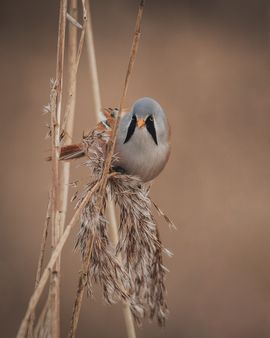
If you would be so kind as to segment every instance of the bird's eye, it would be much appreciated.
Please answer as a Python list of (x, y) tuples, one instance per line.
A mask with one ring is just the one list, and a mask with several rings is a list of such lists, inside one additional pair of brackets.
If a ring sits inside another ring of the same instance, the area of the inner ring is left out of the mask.
[(133, 116), (132, 114), (132, 120), (137, 120), (135, 113)]
[(148, 117), (149, 121), (153, 122), (153, 116), (151, 115)]

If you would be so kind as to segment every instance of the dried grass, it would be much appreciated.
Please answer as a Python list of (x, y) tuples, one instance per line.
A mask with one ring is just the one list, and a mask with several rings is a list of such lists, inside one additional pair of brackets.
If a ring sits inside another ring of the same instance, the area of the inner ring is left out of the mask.
[[(119, 109), (112, 112), (115, 116), (113, 126), (105, 132), (96, 129), (83, 140), (88, 159), (85, 164), (90, 171), (91, 180), (77, 196), (76, 210), (69, 224), (64, 229), (65, 213), (61, 214), (60, 210), (66, 210), (69, 176), (69, 164), (60, 167), (58, 158), (60, 145), (71, 142), (75, 105), (76, 76), (87, 25), (87, 11), (85, 1), (82, 0), (83, 18), (82, 26), (77, 20), (76, 11), (76, 0), (70, 0), (75, 12), (67, 13), (67, 0), (60, 0), (60, 8), (56, 80), (51, 82), (50, 102), (46, 109), (51, 113), (51, 123), (49, 135), (52, 140), (52, 172), (51, 217), (47, 216), (52, 222), (52, 237), (53, 250), (49, 260), (41, 275), (41, 270), (46, 240), (46, 235), (42, 242), (35, 289), (31, 297), (17, 336), (21, 338), (26, 336), (33, 337), (60, 336), (60, 255), (73, 227), (80, 219), (80, 228), (75, 246), (80, 249), (82, 260), (82, 270), (79, 277), (69, 336), (75, 337), (85, 286), (91, 296), (93, 292), (93, 283), (99, 283), (102, 287), (104, 299), (110, 304), (117, 302), (124, 302), (128, 337), (135, 337), (132, 314), (139, 326), (144, 318), (155, 319), (163, 326), (168, 313), (165, 297), (166, 293), (165, 284), (166, 269), (163, 265), (162, 258), (163, 252), (168, 253), (163, 247), (151, 209), (152, 202), (149, 196), (149, 188), (141, 182), (138, 178), (113, 172), (113, 165), (115, 160), (114, 149), (117, 129), (123, 108), (139, 42), (144, 1), (140, 2), (129, 62)], [(69, 97), (64, 117), (61, 125), (61, 107), (63, 87), (63, 71), (66, 18), (77, 28), (82, 30), (77, 48), (77, 34), (71, 35), (70, 44), (72, 59), (69, 67), (71, 74), (69, 89)], [(109, 222), (106, 218), (106, 209), (112, 201), (119, 207), (120, 224), (112, 239), (108, 234)], [(34, 327), (35, 308), (50, 276), (51, 278), (49, 296)], [(160, 214), (170, 223), (166, 215), (155, 205)], [(97, 84), (97, 73), (94, 65), (94, 77)], [(100, 98), (95, 101), (96, 108), (100, 103)], [(44, 232), (47, 233), (48, 221)]]
[[(88, 255), (88, 243), (92, 238), (92, 252), (88, 271), (84, 271), (85, 282), (91, 295), (93, 281), (98, 282), (102, 286), (104, 299), (109, 303), (123, 301), (128, 303), (137, 323), (141, 324), (143, 316), (152, 319), (156, 317), (160, 325), (163, 325), (168, 313), (165, 297), (165, 269), (162, 262), (162, 255), (163, 247), (160, 241), (156, 223), (151, 210), (151, 201), (148, 187), (142, 183), (140, 179), (132, 176), (116, 173), (112, 173), (108, 179), (106, 193), (103, 198), (101, 211), (97, 208), (98, 192), (94, 193), (82, 211), (81, 220), (81, 227), (77, 238), (76, 247), (80, 248), (83, 261)], [(90, 170), (90, 176), (94, 180), (87, 184), (78, 198), (77, 207), (81, 204), (87, 194), (92, 188), (100, 180), (105, 162), (107, 149), (105, 145), (108, 141), (107, 133), (95, 131), (89, 137), (84, 140), (85, 148), (88, 158), (85, 164)], [(119, 240), (115, 248), (108, 235), (108, 222), (105, 216), (105, 208), (110, 195), (119, 207), (120, 213)], [(113, 156), (112, 166), (117, 159)]]
[[(125, 79), (123, 93), (121, 97), (119, 111), (115, 111), (115, 116), (116, 116), (106, 147), (106, 157), (102, 169), (102, 173), (99, 180), (100, 184), (98, 191), (99, 193), (95, 202), (99, 214), (101, 214), (104, 207), (104, 197), (106, 193), (106, 188), (114, 151), (116, 140), (116, 134), (119, 123), (125, 100), (129, 83), (135, 60), (141, 33), (141, 24), (144, 6), (144, 0), (141, 0), (139, 7), (131, 50), (128, 67)], [(75, 300), (70, 328), (69, 337), (75, 337), (82, 301), (84, 289), (83, 284), (84, 276), (88, 274), (91, 259), (93, 243), (95, 239), (95, 235), (88, 238), (86, 242), (86, 247), (89, 248), (86, 255), (83, 256), (83, 264), (81, 276), (79, 278), (77, 292)], [(129, 337), (135, 337), (135, 331), (131, 320), (128, 329), (128, 333)], [(130, 319), (129, 315), (128, 319)]]

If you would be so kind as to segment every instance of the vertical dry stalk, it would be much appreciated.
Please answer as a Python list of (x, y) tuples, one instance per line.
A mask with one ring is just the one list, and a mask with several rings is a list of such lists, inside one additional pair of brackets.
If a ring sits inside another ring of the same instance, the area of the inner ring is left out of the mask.
[[(63, 119), (62, 128), (63, 138), (62, 143), (65, 145), (70, 144), (72, 141), (73, 130), (75, 110), (76, 96), (76, 77), (78, 65), (77, 60), (77, 29), (74, 24), (70, 23), (69, 25), (68, 46), (68, 57), (69, 61), (68, 66), (69, 77), (68, 90), (67, 89), (68, 95), (67, 102), (65, 111), (65, 115)], [(63, 233), (64, 226), (67, 212), (68, 196), (69, 187), (70, 169), (70, 162), (63, 162), (60, 168), (60, 179), (59, 194), (60, 206), (59, 210), (61, 210), (60, 221), (60, 233)], [(42, 326), (47, 325), (48, 318), (51, 318), (50, 313), (46, 311), (49, 310), (47, 302), (44, 306), (42, 313), (46, 315), (40, 317), (37, 325), (43, 329)], [(78, 12), (77, 5), (77, 0), (71, 0), (69, 8), (69, 12), (76, 21)], [(33, 319), (29, 325), (32, 330), (33, 324)]]
[(87, 282), (87, 274), (89, 270), (90, 265), (92, 248), (94, 240), (94, 236), (89, 238), (87, 245), (87, 250), (86, 257), (83, 262), (83, 265), (82, 270), (79, 277), (75, 300), (73, 308), (72, 317), (71, 321), (69, 334), (68, 337), (71, 338), (75, 338), (81, 308), (85, 286)]
[[(76, 99), (76, 89), (77, 83), (76, 78), (78, 65), (77, 60), (77, 29), (74, 25), (70, 23), (69, 26), (68, 54), (69, 60), (68, 67), (69, 75), (68, 94), (66, 107), (62, 130), (63, 136), (62, 144), (67, 145), (71, 143), (73, 134), (74, 124), (75, 109)], [(59, 197), (60, 201), (61, 218), (60, 219), (60, 234), (64, 233), (63, 232), (67, 212), (68, 196), (69, 189), (70, 171), (70, 162), (63, 162), (61, 166), (60, 177)], [(70, 12), (73, 18), (77, 19), (77, 0), (70, 0)]]
[[(51, 191), (49, 194), (48, 206), (47, 207), (46, 217), (43, 229), (41, 244), (39, 257), (36, 275), (35, 284), (35, 288), (36, 288), (40, 280), (42, 269), (44, 259), (46, 244), (48, 233), (48, 229), (50, 221), (51, 215)], [(35, 312), (33, 312), (30, 319), (28, 330), (28, 336), (29, 338), (33, 337), (33, 327), (35, 319)]]
[[(87, 7), (88, 19), (86, 33), (86, 38), (88, 61), (93, 94), (96, 119), (98, 123), (100, 119), (101, 109), (101, 99), (99, 83), (98, 79), (97, 62), (96, 64), (95, 50), (91, 17), (91, 13), (90, 8), (89, 1), (87, 1)], [(112, 244), (116, 247), (118, 240), (118, 228), (117, 223), (114, 203), (110, 197), (108, 202), (109, 220), (109, 225), (111, 230)], [(136, 338), (135, 328), (131, 312), (129, 306), (126, 304), (123, 309), (127, 332), (129, 338)]]
[(126, 76), (125, 80), (123, 94), (120, 103), (118, 121), (119, 124), (120, 116), (122, 113), (123, 108), (127, 93), (130, 78), (133, 68), (139, 44), (139, 42), (141, 34), (141, 25), (143, 13), (144, 8), (145, 0), (141, 0), (140, 2), (139, 9), (136, 22), (134, 35), (131, 50), (128, 67)]
[(86, 30), (86, 44), (87, 48), (88, 64), (90, 71), (90, 76), (93, 93), (94, 105), (96, 117), (96, 120), (99, 121), (100, 119), (101, 107), (102, 109), (101, 103), (101, 99), (99, 83), (98, 76), (96, 60), (94, 44), (93, 32), (92, 27), (91, 13), (90, 8), (89, 1), (86, 1), (86, 7), (88, 18)]
[[(71, 338), (75, 338), (79, 317), (83, 298), (84, 290), (86, 284), (88, 271), (90, 266), (93, 243), (95, 241), (95, 237), (93, 234), (92, 238), (90, 235), (86, 244), (87, 251), (83, 257), (82, 269), (79, 277), (77, 290), (74, 304), (71, 322), (69, 336)], [(100, 184), (98, 191), (98, 194), (96, 202), (96, 209), (98, 210), (98, 214), (102, 214), (101, 213), (104, 207), (104, 199), (109, 172), (108, 170), (105, 171), (107, 163), (107, 167), (109, 159), (106, 159), (102, 176), (99, 182)]]
[(69, 236), (72, 229), (75, 225), (82, 211), (85, 207), (92, 196), (97, 190), (100, 186), (100, 182), (97, 182), (87, 194), (78, 208), (74, 214), (71, 220), (65, 229), (50, 257), (49, 261), (45, 267), (39, 282), (30, 299), (28, 305), (25, 315), (22, 321), (19, 329), (17, 334), (17, 338), (24, 338), (26, 334), (27, 329), (29, 320), (31, 315), (35, 309), (47, 282), (51, 272), (58, 258), (61, 254), (63, 248)]
[[(51, 197), (52, 207), (52, 247), (55, 247), (59, 238), (63, 232), (64, 225), (66, 214), (66, 209), (68, 197), (69, 167), (68, 163), (63, 164), (61, 173), (59, 169), (58, 155), (60, 143), (60, 131), (61, 109), (63, 86), (64, 51), (65, 41), (66, 16), (67, 10), (67, 1), (60, 1), (59, 28), (58, 36), (57, 53), (56, 80), (52, 87), (50, 100), (51, 122), (52, 144), (52, 166), (53, 180)], [(72, 135), (74, 116), (75, 101), (76, 75), (82, 48), (84, 33), (82, 34), (80, 42), (80, 47), (77, 54), (77, 31), (72, 26), (69, 40), (70, 50), (70, 61), (69, 66), (70, 72), (70, 76), (67, 107), (64, 121), (65, 125), (66, 133), (70, 138), (65, 138), (66, 143), (71, 141), (70, 139)], [(50, 318), (52, 318), (52, 337), (59, 337), (59, 324), (60, 320), (59, 315), (60, 293), (60, 257), (57, 261), (51, 277), (50, 291), (49, 295), (50, 301)], [(38, 267), (36, 282), (36, 287), (40, 278), (41, 271), (41, 267), (43, 259), (45, 246), (45, 240), (42, 240), (41, 251)], [(29, 325), (28, 335), (32, 336), (34, 317), (34, 313), (32, 313)], [(71, 8), (73, 16), (76, 16), (76, 1), (73, 1)], [(47, 228), (43, 231), (47, 234)], [(84, 17), (85, 15), (85, 6), (84, 8)], [(45, 305), (44, 309), (48, 306)]]
[[(67, 0), (60, 0), (59, 26), (58, 31), (57, 56), (55, 89), (56, 95), (56, 106), (51, 107), (51, 121), (52, 143), (52, 247), (55, 248), (58, 242), (62, 232), (60, 209), (60, 187), (59, 166), (59, 162), (60, 132), (61, 110), (62, 106), (63, 86), (64, 58), (65, 42), (66, 24)], [(60, 256), (56, 262), (51, 275), (50, 292), (50, 313), (52, 322), (51, 323), (51, 334), (53, 338), (58, 338), (60, 335)]]
[(48, 296), (47, 300), (42, 309), (36, 324), (33, 333), (33, 337), (38, 338), (43, 338), (47, 337), (48, 335), (46, 336), (46, 332), (44, 331), (47, 331), (49, 327), (47, 327), (46, 322), (49, 318), (48, 313), (49, 315), (49, 298)]
[[(92, 85), (96, 117), (97, 120), (99, 120), (99, 113), (101, 109), (101, 101), (97, 70), (93, 39), (91, 19), (89, 1), (86, 1), (87, 20), (86, 31), (86, 41), (88, 56), (88, 61), (91, 72)], [(85, 283), (85, 275), (89, 269), (91, 256), (91, 251), (87, 253), (87, 258), (84, 264), (83, 270), (79, 278), (73, 309), (70, 327), (69, 336), (71, 338), (75, 337), (76, 332), (79, 318), (80, 311), (82, 303), (83, 296)], [(93, 239), (92, 237), (92, 243), (87, 243), (90, 244), (87, 248), (92, 248)]]
[(42, 268), (44, 259), (46, 242), (47, 237), (48, 233), (48, 229), (51, 217), (50, 215), (51, 213), (51, 194), (50, 192), (48, 203), (46, 215), (42, 237), (41, 248), (38, 263), (36, 278), (35, 282), (35, 286), (36, 288), (38, 284), (41, 276)]
[[(74, 121), (75, 105), (76, 77), (84, 40), (86, 19), (85, 1), (82, 0), (83, 16), (84, 23), (77, 51), (77, 31), (75, 27), (71, 27), (70, 32), (69, 46), (70, 58), (69, 66), (70, 74), (68, 96), (66, 111), (63, 124), (64, 128), (64, 144), (71, 143)], [(55, 228), (57, 231), (53, 237), (54, 240), (53, 247), (55, 246), (59, 238), (63, 232), (67, 209), (68, 194), (70, 171), (70, 166), (68, 163), (64, 163), (58, 179), (59, 189), (59, 211), (61, 211), (59, 222)], [(51, 292), (51, 304), (52, 332), (52, 337), (59, 337), (60, 309), (59, 310), (60, 300), (60, 256), (57, 262), (55, 272), (53, 270)], [(58, 67), (57, 68), (56, 74), (60, 73), (62, 76), (59, 87), (59, 98), (57, 110), (57, 116), (60, 122), (62, 91), (64, 52), (64, 44), (65, 40), (64, 36), (67, 8), (67, 3), (66, 1), (62, 9), (62, 14), (59, 25), (63, 28), (59, 30), (59, 38), (58, 42), (59, 50), (57, 57), (61, 58), (61, 62), (57, 62)], [(72, 15), (76, 20), (77, 5), (77, 1), (71, 1), (71, 7)], [(59, 127), (59, 141), (60, 139), (60, 125)], [(61, 20), (65, 21), (64, 24)]]
[[(126, 95), (129, 81), (136, 54), (140, 35), (140, 28), (144, 1), (141, 1), (136, 24), (136, 28), (132, 46), (128, 69), (125, 81), (124, 89), (120, 104), (120, 111), (118, 115), (112, 131), (112, 137), (109, 146), (109, 155), (106, 159), (102, 176), (100, 181), (96, 183), (93, 187), (87, 194), (74, 214), (70, 222), (65, 229), (61, 236), (59, 185), (59, 168), (58, 157), (60, 137), (60, 119), (62, 96), (63, 70), (64, 48), (67, 4), (67, 0), (60, 0), (60, 7), (59, 32), (58, 38), (57, 59), (56, 80), (51, 91), (50, 103), (51, 113), (52, 152), (52, 162), (53, 176), (52, 195), (51, 199), (52, 205), (53, 240), (54, 246), (49, 262), (44, 270), (39, 282), (31, 297), (24, 317), (21, 323), (17, 336), (19, 338), (25, 337), (30, 318), (39, 300), (50, 275), (52, 275), (51, 292), (51, 307), (52, 311), (51, 315), (54, 320), (52, 332), (52, 337), (59, 337), (59, 280), (60, 256), (64, 245), (68, 238), (81, 213), (94, 193), (98, 190), (99, 192), (98, 208), (101, 210), (103, 205), (103, 197), (105, 193), (106, 186), (115, 143), (116, 132)], [(83, 43), (84, 33), (83, 29), (80, 40), (77, 55), (76, 71), (77, 70)], [(84, 15), (84, 29), (86, 22), (85, 0), (82, 0)], [(91, 243), (89, 243), (89, 252), (88, 257), (91, 258)], [(86, 269), (88, 260), (86, 260), (84, 266)], [(57, 314), (54, 317), (53, 313)]]
[(137, 16), (135, 30), (130, 54), (128, 67), (125, 79), (123, 93), (121, 97), (119, 109), (119, 113), (117, 115), (115, 123), (112, 129), (111, 139), (109, 143), (108, 159), (105, 163), (104, 172), (109, 172), (116, 141), (116, 134), (118, 127), (121, 115), (123, 111), (124, 104), (126, 97), (128, 87), (136, 56), (138, 48), (139, 41), (141, 34), (141, 24), (145, 0), (141, 0), (140, 2), (138, 14)]
[[(126, 96), (130, 78), (134, 64), (141, 32), (141, 24), (144, 5), (145, 0), (141, 0), (137, 17), (135, 31), (133, 40), (131, 50), (128, 67), (125, 79), (123, 93), (120, 102), (119, 112), (117, 115), (115, 124), (113, 125), (111, 137), (108, 143), (108, 154), (104, 164), (102, 175), (100, 181), (100, 185), (98, 198), (96, 203), (98, 212), (101, 213), (102, 209), (104, 206), (104, 199), (110, 166), (111, 166), (112, 159), (116, 141), (116, 134), (122, 112)], [(90, 264), (92, 249), (92, 244), (95, 239), (94, 236), (88, 238), (86, 246), (88, 250), (87, 254), (83, 258), (83, 264), (82, 271), (79, 277), (78, 286), (74, 304), (69, 335), (70, 338), (74, 338), (76, 333), (77, 326), (82, 302), (85, 284), (85, 277), (88, 273)], [(133, 323), (131, 323), (130, 337), (135, 337), (135, 331), (133, 326), (133, 332), (132, 329)], [(130, 324), (131, 322), (131, 315), (126, 317)], [(93, 37), (92, 42), (93, 44)]]
[[(68, 26), (69, 27), (68, 42), (68, 63), (69, 79), (67, 103), (66, 106), (65, 113), (62, 124), (63, 138), (63, 145), (67, 145), (71, 143), (72, 139), (74, 120), (75, 111), (76, 95), (76, 87), (77, 83), (76, 79), (77, 69), (76, 65), (77, 61), (77, 29), (75, 25), (70, 22)], [(70, 0), (69, 12), (76, 21), (78, 15), (77, 0)], [(63, 168), (70, 168), (64, 165), (70, 162), (64, 162)]]

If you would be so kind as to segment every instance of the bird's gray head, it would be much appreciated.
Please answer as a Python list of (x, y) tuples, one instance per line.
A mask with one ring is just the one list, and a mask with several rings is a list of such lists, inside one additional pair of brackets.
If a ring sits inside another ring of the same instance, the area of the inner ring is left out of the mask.
[(164, 115), (163, 109), (162, 108), (158, 102), (153, 99), (149, 97), (145, 97), (140, 99), (135, 102), (132, 108), (132, 112), (136, 115), (137, 119), (141, 119), (139, 118), (145, 119), (149, 116), (151, 115), (156, 118), (156, 115)]
[(130, 116), (131, 120), (129, 126), (128, 132), (125, 141), (126, 143), (130, 139), (134, 132), (136, 128), (143, 128), (145, 127), (152, 137), (157, 146), (160, 140), (162, 142), (168, 139), (168, 124), (166, 116), (162, 108), (158, 102), (153, 99), (148, 97), (144, 97), (136, 101), (133, 106)]

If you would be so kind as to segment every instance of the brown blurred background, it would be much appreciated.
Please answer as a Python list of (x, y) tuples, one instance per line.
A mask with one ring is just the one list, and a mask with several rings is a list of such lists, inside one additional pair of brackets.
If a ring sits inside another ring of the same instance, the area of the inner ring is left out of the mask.
[[(172, 128), (172, 153), (169, 163), (152, 188), (152, 197), (177, 224), (178, 230), (172, 233), (160, 219), (160, 230), (164, 244), (174, 252), (174, 257), (165, 261), (170, 271), (167, 281), (170, 316), (165, 329), (159, 329), (155, 323), (146, 323), (138, 331), (138, 337), (227, 338), (270, 338), (270, 168), (269, 147), (270, 143), (269, 22), (270, 14), (268, 2), (258, 0), (150, 1), (146, 2), (142, 38), (129, 92), (127, 106), (140, 96), (151, 96), (157, 99), (167, 112)], [(44, 140), (48, 116), (41, 116), (42, 106), (48, 102), (49, 90), (49, 79), (55, 76), (58, 1), (14, 1), (1, 3), (0, 37), (1, 93), (1, 116), (0, 131), (2, 158), (1, 164), (0, 293), (0, 315), (1, 337), (14, 337), (32, 292), (50, 181), (50, 165), (44, 161), (50, 143)], [(137, 10), (137, 1), (111, 0), (92, 0), (92, 9), (98, 67), (104, 106), (117, 106), (120, 99)], [(111, 307), (103, 304), (98, 288), (93, 300), (85, 300), (79, 325), (78, 337), (125, 337), (124, 321), (120, 305)], [(78, 253), (73, 251), (75, 231), (63, 252), (62, 295), (62, 337), (66, 336), (80, 266)], [(82, 132), (94, 126), (93, 102), (85, 53), (80, 64), (74, 140), (80, 139)], [(87, 170), (73, 165), (72, 178), (87, 178)]]

